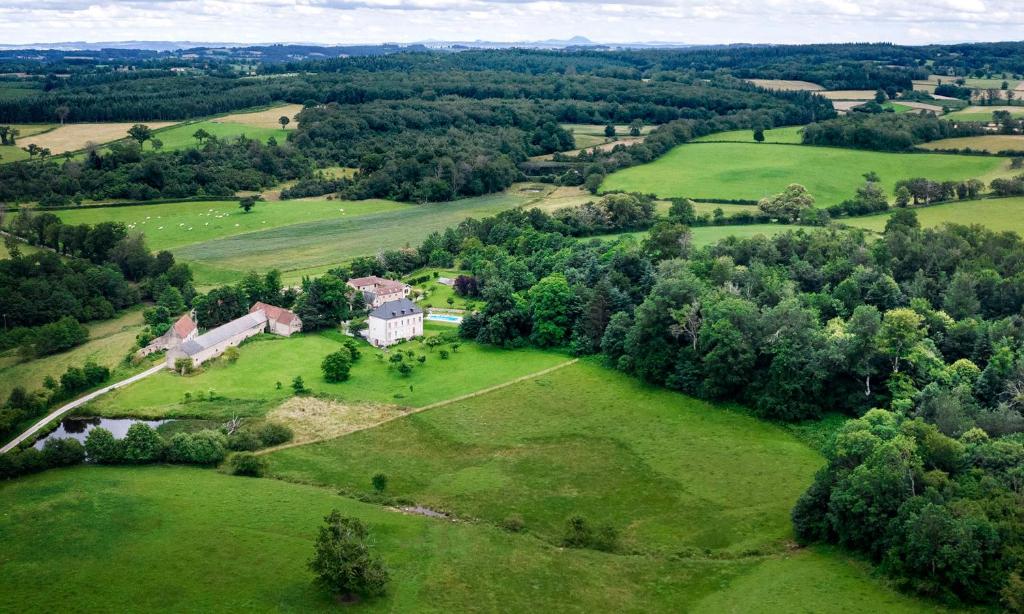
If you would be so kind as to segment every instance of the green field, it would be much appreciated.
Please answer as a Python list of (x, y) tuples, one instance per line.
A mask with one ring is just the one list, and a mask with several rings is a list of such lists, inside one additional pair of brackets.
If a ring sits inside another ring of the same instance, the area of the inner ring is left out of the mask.
[(566, 518), (577, 512), (620, 529), (625, 550), (670, 553), (693, 549), (732, 553), (778, 551), (791, 536), (788, 511), (822, 461), (816, 453), (784, 431), (741, 412), (728, 410), (641, 383), (595, 363), (584, 362), (475, 398), (409, 416), (341, 438), (275, 452), (270, 456), (273, 473), (287, 479), (332, 486), (347, 492), (370, 492), (369, 477), (380, 470), (389, 476), (389, 493), (423, 505), (498, 524), (511, 513), (521, 515), (529, 532), (555, 543), (560, 539)]
[[(562, 128), (573, 133), (576, 147), (578, 149), (586, 148), (605, 143), (611, 140), (605, 136), (605, 131), (606, 125), (602, 124), (561, 124)], [(616, 125), (616, 137), (620, 138), (625, 137), (629, 137), (629, 125)], [(641, 130), (641, 134), (644, 135), (652, 131), (656, 126), (645, 125)]]
[[(397, 347), (428, 356), (425, 364), (416, 366), (412, 376), (402, 377), (375, 356), (384, 354), (363, 343), (363, 356), (353, 367), (350, 381), (333, 384), (324, 381), (320, 366), (324, 356), (339, 349), (339, 333), (297, 335), (288, 339), (266, 335), (242, 345), (237, 363), (229, 364), (223, 360), (207, 363), (201, 373), (184, 378), (169, 372), (155, 375), (126, 388), (112, 392), (89, 405), (88, 409), (102, 415), (151, 417), (172, 416), (224, 419), (236, 413), (261, 414), (292, 395), (289, 385), (294, 377), (301, 376), (311, 391), (350, 403), (379, 403), (418, 407), (482, 389), (565, 362), (570, 358), (562, 353), (528, 349), (510, 351), (466, 342), (445, 361), (418, 342), (410, 342)], [(206, 394), (210, 389), (215, 391), (219, 401), (184, 403), (184, 392)], [(275, 387), (277, 382), (284, 384), (280, 390)]]
[(105, 220), (124, 223), (130, 231), (142, 232), (151, 250), (175, 249), (184, 246), (247, 233), (251, 241), (256, 235), (250, 233), (263, 232), (283, 226), (302, 224), (312, 224), (404, 209), (412, 206), (390, 201), (372, 199), (363, 201), (318, 200), (270, 201), (257, 203), (251, 213), (244, 213), (235, 201), (189, 202), (71, 209), (57, 212), (65, 223), (94, 225)]
[(832, 205), (852, 196), (856, 188), (863, 183), (863, 173), (874, 170), (880, 174), (887, 189), (891, 191), (897, 180), (922, 176), (935, 180), (987, 179), (1000, 173), (1009, 164), (1006, 159), (934, 154), (895, 154), (835, 148), (753, 143), (699, 143), (679, 146), (653, 162), (619, 171), (607, 177), (601, 187), (603, 191), (621, 190), (654, 193), (660, 197), (718, 198), (755, 200), (780, 192), (790, 183), (803, 183), (817, 200), (819, 206)]
[[(932, 227), (947, 223), (966, 225), (979, 224), (995, 231), (1012, 231), (1024, 236), (1024, 196), (1014, 198), (988, 199), (983, 200), (958, 202), (914, 209), (920, 223), (923, 227)], [(850, 218), (843, 221), (848, 225), (879, 232), (883, 231), (890, 214)]]
[[(798, 144), (802, 142), (802, 126), (792, 126), (764, 130), (765, 143), (779, 143)], [(736, 130), (716, 133), (693, 139), (695, 143), (712, 142), (731, 142), (754, 143), (753, 130)]]
[[(420, 292), (425, 294), (420, 305), (425, 308), (432, 307), (443, 309), (467, 309), (467, 300), (456, 294), (453, 287), (438, 282), (434, 276), (434, 272), (440, 277), (447, 277), (454, 280), (458, 275), (467, 273), (455, 270), (435, 269), (422, 269), (409, 274), (405, 278), (406, 282), (425, 275), (432, 277), (429, 281), (413, 285), (414, 292)], [(447, 303), (448, 297), (453, 299), (452, 306)]]
[[(0, 163), (5, 163), (29, 159), (28, 153), (21, 149), (22, 144), (12, 146), (8, 145), (0, 146)], [(19, 139), (51, 130), (57, 126), (53, 124), (7, 124), (21, 131), (17, 138)]]
[(880, 105), (886, 109), (890, 109), (896, 113), (902, 113), (914, 110), (914, 108), (906, 105), (888, 101)]
[(113, 368), (119, 365), (124, 357), (134, 348), (136, 337), (143, 327), (142, 312), (141, 308), (126, 312), (114, 319), (86, 324), (90, 334), (89, 342), (62, 353), (22, 362), (16, 349), (0, 352), (0, 399), (6, 400), (14, 386), (21, 386), (30, 391), (41, 388), (46, 375), (57, 379), (71, 366), (81, 366), (90, 359), (101, 365)]
[(995, 153), (1002, 151), (1024, 151), (1024, 136), (1020, 135), (994, 135), (952, 138), (933, 141), (919, 145), (920, 148), (937, 150), (950, 149), (970, 149)]
[[(221, 140), (238, 138), (243, 135), (249, 138), (265, 142), (273, 136), (280, 144), (285, 142), (289, 131), (283, 129), (262, 127), (213, 119), (199, 122), (184, 124), (156, 131), (153, 135), (161, 141), (163, 150), (177, 150), (195, 147), (199, 144), (192, 135), (200, 128)], [(152, 149), (151, 143), (147, 143), (146, 150)]]
[(306, 566), (319, 523), (332, 508), (362, 519), (371, 530), (374, 551), (383, 558), (393, 577), (386, 597), (359, 605), (359, 611), (493, 612), (526, 611), (617, 611), (770, 612), (798, 601), (805, 612), (924, 612), (936, 609), (892, 591), (870, 576), (869, 570), (827, 550), (804, 550), (774, 557), (722, 561), (625, 556), (556, 548), (528, 536), (511, 534), (484, 525), (456, 523), (405, 514), (354, 501), (317, 488), (271, 480), (235, 478), (207, 470), (165, 467), (81, 467), (54, 471), (0, 484), (0, 539), (4, 545), (0, 575), (5, 609), (12, 611), (86, 611), (307, 612), (336, 610), (337, 603), (314, 587)]
[(992, 121), (992, 112), (996, 110), (1008, 110), (1013, 118), (1024, 118), (1024, 107), (1018, 107), (996, 106), (992, 107), (978, 106), (972, 106), (963, 110), (952, 112), (942, 117), (945, 119), (954, 120), (987, 122)]

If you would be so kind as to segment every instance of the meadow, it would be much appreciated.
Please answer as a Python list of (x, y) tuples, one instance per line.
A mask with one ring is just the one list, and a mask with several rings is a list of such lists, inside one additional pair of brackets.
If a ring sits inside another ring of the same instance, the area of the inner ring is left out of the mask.
[(332, 509), (360, 518), (371, 530), (373, 551), (383, 559), (393, 577), (385, 597), (360, 604), (359, 611), (622, 611), (765, 612), (798, 601), (807, 612), (884, 611), (898, 613), (940, 611), (932, 605), (903, 596), (872, 578), (867, 567), (850, 562), (827, 550), (801, 550), (773, 556), (731, 560), (669, 559), (560, 549), (526, 535), (512, 534), (483, 525), (426, 518), (358, 502), (319, 488), (273, 480), (230, 477), (211, 470), (174, 467), (80, 467), (49, 472), (0, 484), (0, 539), (5, 544), (0, 567), (5, 606), (15, 612), (75, 609), (93, 612), (173, 610), (215, 612), (326, 611), (338, 608), (332, 598), (316, 588), (306, 567), (318, 526)]
[(939, 140), (921, 144), (920, 148), (937, 150), (950, 149), (968, 149), (997, 153), (1001, 151), (1024, 151), (1024, 135), (1003, 135), (993, 134), (991, 135), (953, 138)]
[[(602, 124), (569, 124), (561, 124), (562, 128), (573, 133), (577, 149), (583, 149), (602, 144), (612, 141), (605, 134), (606, 125)], [(629, 138), (629, 125), (615, 125), (616, 135), (620, 140), (624, 137)], [(646, 125), (641, 128), (641, 135), (648, 134), (655, 126)]]
[(818, 84), (806, 81), (796, 80), (772, 79), (746, 79), (756, 86), (772, 90), (787, 91), (821, 91), (826, 88)]
[[(289, 130), (261, 125), (238, 121), (230, 121), (226, 117), (197, 122), (182, 124), (155, 131), (154, 137), (161, 141), (163, 150), (179, 150), (195, 147), (200, 144), (193, 136), (200, 128), (218, 139), (225, 140), (234, 139), (243, 136), (252, 139), (267, 142), (272, 136), (280, 143), (285, 142)], [(145, 146), (146, 150), (153, 150), (152, 142), (148, 141)]]
[[(98, 145), (127, 138), (127, 130), (133, 126), (136, 122), (124, 122), (120, 123), (91, 123), (65, 124), (24, 139), (24, 135), (18, 139), (19, 146), (26, 146), (33, 143), (41, 147), (50, 149), (53, 155), (81, 150), (90, 145)], [(145, 122), (149, 127), (155, 130), (174, 125), (174, 122)]]
[(81, 367), (86, 361), (91, 360), (101, 365), (114, 369), (135, 346), (136, 335), (143, 329), (142, 308), (127, 311), (113, 319), (85, 324), (89, 331), (89, 340), (84, 344), (59, 354), (23, 361), (15, 349), (0, 352), (0, 399), (6, 399), (14, 387), (21, 386), (30, 391), (41, 388), (46, 377), (51, 376), (57, 379), (71, 366)]
[[(1010, 231), (1024, 235), (1024, 197), (1017, 197), (957, 202), (914, 209), (920, 224), (924, 227), (932, 227), (947, 223), (966, 225), (979, 224), (995, 231)], [(890, 214), (844, 219), (845, 224), (882, 233)]]
[[(235, 414), (260, 415), (292, 396), (291, 382), (298, 375), (313, 393), (348, 403), (390, 404), (405, 407), (420, 407), (483, 389), (566, 362), (570, 359), (565, 353), (533, 349), (507, 350), (465, 342), (445, 360), (419, 342), (408, 342), (396, 348), (428, 357), (424, 364), (415, 363), (413, 374), (405, 378), (389, 367), (382, 351), (361, 343), (362, 358), (353, 365), (350, 380), (340, 383), (327, 383), (320, 368), (323, 358), (340, 347), (341, 333), (327, 332), (283, 338), (266, 335), (243, 344), (235, 364), (222, 359), (205, 364), (199, 373), (183, 377), (169, 372), (161, 373), (104, 396), (88, 406), (88, 411), (99, 415), (155, 418), (169, 416), (223, 419)], [(219, 399), (215, 401), (198, 401), (200, 395), (207, 395), (212, 389)], [(192, 394), (192, 402), (185, 403), (185, 392)]]
[(31, 137), (56, 128), (58, 126), (51, 124), (12, 124), (9, 126), (19, 130), (19, 135), (16, 140), (16, 145), (8, 145), (0, 146), (0, 163), (5, 163), (28, 159), (28, 154), (22, 148), (33, 141), (30, 139), (25, 140), (25, 137)]
[(1024, 107), (1018, 106), (970, 106), (961, 110), (950, 113), (944, 116), (944, 119), (954, 120), (988, 122), (992, 121), (992, 115), (994, 111), (1009, 111), (1014, 118), (1024, 118)]
[[(801, 144), (802, 140), (802, 126), (789, 126), (764, 130), (765, 143)], [(735, 130), (710, 134), (694, 139), (694, 143), (715, 142), (729, 142), (754, 143), (753, 130)]]
[(988, 179), (1002, 172), (1009, 162), (999, 158), (928, 154), (898, 154), (836, 148), (757, 143), (696, 143), (679, 146), (653, 162), (625, 169), (608, 176), (600, 187), (602, 191), (620, 190), (653, 193), (660, 197), (716, 198), (757, 200), (780, 192), (790, 183), (799, 183), (805, 186), (816, 199), (818, 206), (828, 206), (853, 196), (856, 188), (863, 184), (863, 174), (869, 171), (881, 173), (883, 184), (890, 194), (897, 180), (922, 176), (935, 180)]

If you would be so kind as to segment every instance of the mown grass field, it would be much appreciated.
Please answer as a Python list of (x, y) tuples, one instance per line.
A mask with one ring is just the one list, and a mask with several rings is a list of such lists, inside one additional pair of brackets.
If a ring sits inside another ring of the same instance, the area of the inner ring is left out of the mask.
[[(248, 138), (265, 142), (273, 136), (279, 143), (285, 142), (289, 130), (237, 121), (232, 121), (224, 118), (184, 124), (157, 131), (154, 136), (163, 143), (162, 150), (178, 150), (196, 147), (200, 144), (193, 136), (195, 132), (201, 129), (221, 140), (235, 139), (243, 135)], [(152, 142), (146, 142), (145, 150), (152, 150)]]
[(1024, 151), (1024, 135), (986, 135), (978, 136), (944, 139), (921, 144), (920, 148), (937, 150), (948, 149), (970, 149), (995, 153), (1002, 151)]
[(755, 200), (780, 192), (790, 183), (802, 183), (816, 199), (818, 206), (828, 206), (853, 196), (855, 189), (863, 183), (863, 172), (877, 171), (890, 193), (898, 179), (923, 176), (935, 180), (988, 179), (1004, 171), (1009, 164), (1008, 160), (998, 158), (928, 154), (897, 154), (834, 148), (756, 143), (695, 143), (680, 146), (651, 163), (621, 170), (608, 176), (601, 187), (602, 191), (620, 190), (653, 193), (660, 197), (718, 198)]
[(1009, 111), (1014, 118), (1020, 118), (1024, 117), (1024, 107), (1018, 106), (970, 106), (961, 110), (950, 113), (944, 116), (944, 119), (954, 120), (988, 122), (992, 120), (992, 112), (1000, 110)]
[(103, 221), (114, 221), (123, 223), (132, 231), (144, 233), (149, 248), (155, 251), (239, 235), (270, 230), (283, 226), (328, 221), (407, 208), (411, 206), (391, 201), (379, 200), (351, 201), (306, 200), (258, 202), (250, 213), (245, 213), (238, 207), (238, 201), (189, 202), (72, 209), (56, 212), (65, 223), (94, 225)]
[[(353, 367), (350, 381), (330, 384), (323, 379), (321, 364), (325, 356), (339, 349), (341, 336), (337, 333), (297, 335), (288, 339), (266, 335), (241, 346), (239, 359), (233, 365), (224, 360), (207, 363), (200, 373), (185, 377), (168, 372), (155, 375), (126, 388), (109, 393), (89, 406), (89, 410), (102, 415), (151, 417), (174, 416), (220, 419), (239, 413), (259, 415), (293, 395), (290, 385), (294, 377), (301, 376), (311, 391), (348, 403), (383, 403), (409, 407), (417, 407), (452, 398), (482, 389), (565, 362), (570, 358), (562, 353), (528, 349), (508, 351), (466, 342), (446, 360), (417, 341), (395, 347), (427, 356), (426, 364), (417, 363), (410, 377), (402, 377), (382, 358), (384, 353), (365, 344), (361, 345), (363, 356)], [(184, 402), (184, 392), (190, 392), (194, 399), (213, 390), (220, 400)]]
[(821, 91), (826, 88), (818, 84), (806, 81), (794, 80), (772, 79), (748, 79), (746, 80), (760, 87), (773, 90), (786, 91)]
[[(573, 133), (577, 149), (582, 149), (606, 143), (612, 141), (605, 134), (606, 125), (602, 124), (561, 124), (562, 128)], [(629, 131), (629, 125), (615, 125), (616, 133), (616, 137), (621, 138), (630, 136)], [(646, 135), (656, 127), (647, 125), (641, 128), (641, 135)]]
[[(798, 144), (802, 142), (802, 126), (791, 126), (764, 130), (765, 143), (781, 143)], [(734, 130), (707, 135), (694, 139), (694, 143), (713, 142), (730, 142), (755, 143), (753, 136), (753, 130)]]
[(937, 609), (892, 591), (870, 577), (869, 571), (826, 550), (805, 550), (775, 557), (732, 560), (678, 560), (559, 549), (533, 538), (471, 523), (455, 523), (405, 514), (354, 501), (318, 488), (273, 480), (230, 477), (210, 470), (173, 467), (83, 467), (49, 472), (0, 484), (0, 539), (4, 544), (0, 572), (5, 607), (13, 611), (93, 611), (309, 612), (335, 610), (338, 604), (315, 587), (306, 566), (319, 523), (334, 508), (364, 521), (371, 531), (374, 552), (384, 560), (393, 577), (386, 597), (357, 605), (359, 611), (496, 612), (519, 611), (621, 611), (768, 612), (797, 603), (808, 612), (925, 612)]
[(87, 324), (90, 335), (89, 341), (82, 345), (62, 353), (26, 361), (21, 361), (16, 349), (0, 352), (0, 399), (6, 399), (14, 387), (21, 386), (30, 391), (41, 388), (46, 375), (57, 379), (71, 366), (81, 367), (87, 360), (92, 360), (99, 364), (113, 369), (119, 365), (124, 357), (133, 349), (136, 337), (143, 327), (142, 308), (128, 311), (113, 319)]
[(22, 140), (27, 137), (31, 137), (55, 128), (55, 124), (9, 124), (9, 126), (18, 129), (20, 133), (16, 140), (16, 145), (8, 145), (0, 146), (0, 163), (5, 163), (28, 159), (28, 154), (21, 148), (32, 142), (32, 139)]
[(626, 551), (673, 553), (695, 549), (729, 553), (777, 551), (791, 535), (788, 511), (821, 463), (819, 455), (782, 430), (743, 413), (711, 405), (641, 383), (595, 363), (583, 362), (471, 399), (402, 418), (342, 438), (283, 450), (269, 455), (274, 476), (325, 485), (356, 493), (371, 493), (370, 477), (379, 471), (389, 475), (389, 493), (426, 506), (498, 524), (511, 514), (521, 515), (528, 531), (556, 544), (563, 536), (565, 519), (577, 513), (619, 529)]
[[(27, 138), (22, 137), (18, 139), (19, 146), (26, 146), (31, 143), (35, 143), (40, 147), (49, 148), (53, 154), (80, 150), (91, 144), (99, 145), (113, 141), (127, 138), (127, 132), (136, 122), (114, 122), (112, 123), (69, 123)], [(176, 122), (142, 122), (154, 130), (171, 126)]]
[[(947, 223), (966, 225), (979, 224), (995, 231), (1010, 231), (1024, 235), (1024, 197), (958, 202), (914, 209), (920, 223), (923, 227), (932, 227)], [(879, 232), (883, 231), (890, 214), (844, 219), (845, 224)]]

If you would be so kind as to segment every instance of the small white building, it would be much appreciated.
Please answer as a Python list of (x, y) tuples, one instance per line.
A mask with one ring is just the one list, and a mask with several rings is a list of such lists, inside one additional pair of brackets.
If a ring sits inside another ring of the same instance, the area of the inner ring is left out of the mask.
[(301, 332), (302, 328), (302, 321), (295, 313), (287, 309), (260, 302), (256, 302), (250, 309), (250, 314), (260, 311), (264, 312), (267, 317), (267, 332), (269, 333), (287, 337), (294, 333)]
[(368, 320), (368, 328), (365, 334), (366, 339), (375, 347), (386, 347), (398, 342), (423, 335), (423, 311), (411, 301), (405, 298), (388, 302), (382, 304), (371, 311)]
[(268, 319), (265, 311), (258, 311), (246, 315), (207, 332), (193, 339), (181, 344), (178, 348), (168, 351), (166, 362), (168, 369), (175, 369), (175, 364), (178, 359), (187, 358), (191, 360), (194, 367), (220, 355), (228, 348), (237, 346), (250, 337), (263, 333), (267, 328)]
[(363, 293), (366, 305), (371, 308), (376, 308), (388, 302), (395, 301), (407, 298), (411, 292), (411, 286), (404, 283), (375, 276), (348, 279), (347, 285)]

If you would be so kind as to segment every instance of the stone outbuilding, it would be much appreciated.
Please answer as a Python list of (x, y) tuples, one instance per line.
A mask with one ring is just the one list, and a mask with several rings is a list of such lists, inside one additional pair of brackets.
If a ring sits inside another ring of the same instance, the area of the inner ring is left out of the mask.
[(302, 328), (302, 321), (295, 313), (287, 309), (260, 302), (256, 302), (250, 309), (250, 314), (254, 313), (258, 311), (263, 311), (267, 317), (267, 332), (273, 334), (287, 337), (294, 333), (301, 332)]
[(197, 367), (207, 361), (220, 355), (230, 347), (236, 347), (246, 339), (266, 331), (268, 320), (266, 313), (258, 311), (246, 315), (220, 326), (181, 344), (177, 349), (168, 350), (166, 362), (168, 368), (174, 369), (177, 359), (186, 358), (191, 360), (193, 367)]
[(347, 285), (362, 293), (367, 307), (376, 308), (388, 302), (395, 301), (407, 298), (411, 292), (411, 286), (402, 282), (374, 276), (355, 278), (347, 280)]
[(152, 340), (148, 345), (137, 352), (137, 355), (144, 357), (162, 350), (169, 350), (178, 348), (182, 344), (195, 338), (198, 334), (198, 328), (191, 315), (187, 313), (179, 318), (163, 335)]

